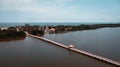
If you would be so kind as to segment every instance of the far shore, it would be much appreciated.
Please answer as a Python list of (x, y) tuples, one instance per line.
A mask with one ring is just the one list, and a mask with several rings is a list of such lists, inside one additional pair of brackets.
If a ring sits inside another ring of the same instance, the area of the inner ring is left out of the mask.
[(23, 25), (25, 26), (18, 26), (6, 28), (0, 28), (0, 41), (6, 41), (17, 40), (24, 39), (26, 36), (25, 31), (26, 31), (31, 34), (39, 36), (41, 36), (47, 33), (51, 34), (55, 33), (53, 34), (61, 33), (65, 33), (73, 31), (77, 31), (90, 30), (101, 28), (110, 27), (120, 27), (120, 23), (116, 23), (118, 24), (90, 24), (92, 25), (87, 24), (75, 25), (77, 26), (71, 25), (65, 25), (51, 26), (43, 26), (37, 25), (31, 26), (28, 24)]

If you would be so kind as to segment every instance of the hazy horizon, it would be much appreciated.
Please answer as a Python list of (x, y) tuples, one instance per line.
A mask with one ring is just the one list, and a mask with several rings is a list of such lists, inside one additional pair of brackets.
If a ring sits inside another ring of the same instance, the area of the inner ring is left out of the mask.
[(30, 22), (28, 23), (37, 22), (50, 22), (54, 23), (65, 22), (76, 22), (78, 23), (83, 22), (85, 23), (94, 22), (92, 23), (96, 22), (107, 23), (111, 22), (116, 23), (120, 22), (120, 0), (0, 0), (0, 24), (1, 22), (6, 23), (7, 22), (19, 23)]
[(111, 23), (120, 23), (120, 22), (0, 22), (1, 23), (82, 23), (80, 24), (84, 23), (82, 24), (86, 23), (84, 24), (89, 23), (98, 23), (96, 24), (108, 23), (108, 24)]

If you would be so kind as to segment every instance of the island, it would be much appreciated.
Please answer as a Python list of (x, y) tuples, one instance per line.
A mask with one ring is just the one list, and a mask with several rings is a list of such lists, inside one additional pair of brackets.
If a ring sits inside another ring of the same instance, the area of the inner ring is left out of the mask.
[(11, 40), (24, 39), (26, 36), (25, 31), (29, 33), (30, 34), (36, 35), (39, 36), (43, 36), (45, 34), (51, 34), (66, 33), (72, 31), (76, 31), (89, 30), (101, 28), (108, 27), (120, 27), (120, 23), (115, 23), (117, 24), (84, 24), (73, 26), (75, 25), (63, 25), (51, 26), (47, 25), (47, 26), (36, 25), (32, 25), (26, 24), (24, 26), (20, 26), (5, 28), (0, 28), (0, 41), (6, 41)]

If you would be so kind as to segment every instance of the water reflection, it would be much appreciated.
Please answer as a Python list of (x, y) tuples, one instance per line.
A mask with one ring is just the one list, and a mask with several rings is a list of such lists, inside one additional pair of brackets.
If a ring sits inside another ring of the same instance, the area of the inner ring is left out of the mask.
[(111, 65), (88, 57), (65, 49), (58, 46), (56, 46), (52, 44), (42, 41), (39, 40), (31, 37), (27, 37), (26, 39), (17, 41), (1, 42), (0, 43), (0, 65), (1, 65), (0, 67), (115, 67)]

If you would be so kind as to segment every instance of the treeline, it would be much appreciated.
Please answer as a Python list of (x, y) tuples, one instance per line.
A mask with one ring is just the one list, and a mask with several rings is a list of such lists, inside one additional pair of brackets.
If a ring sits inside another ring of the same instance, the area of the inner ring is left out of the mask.
[(18, 31), (14, 29), (15, 30), (11, 29), (13, 30), (7, 29), (9, 30), (0, 30), (0, 41), (11, 40), (21, 39), (22, 37), (22, 39), (26, 37), (26, 33), (25, 35), (24, 31)]
[(40, 36), (44, 35), (44, 32), (45, 26), (43, 27), (37, 25), (31, 26), (29, 24), (25, 24), (25, 26), (23, 26), (20, 28), (19, 29), (19, 30), (23, 29), (22, 30), (26, 31), (30, 34), (31, 34), (35, 35)]
[(55, 33), (61, 33), (71, 31), (75, 31), (88, 30), (101, 28), (108, 27), (120, 27), (120, 23), (118, 24), (99, 24), (87, 25), (83, 25), (85, 24), (75, 26), (67, 25), (68, 26), (63, 25), (53, 26), (51, 27), (55, 28)]
[(30, 34), (41, 36), (44, 35), (44, 31), (40, 30), (32, 30), (31, 29)]

